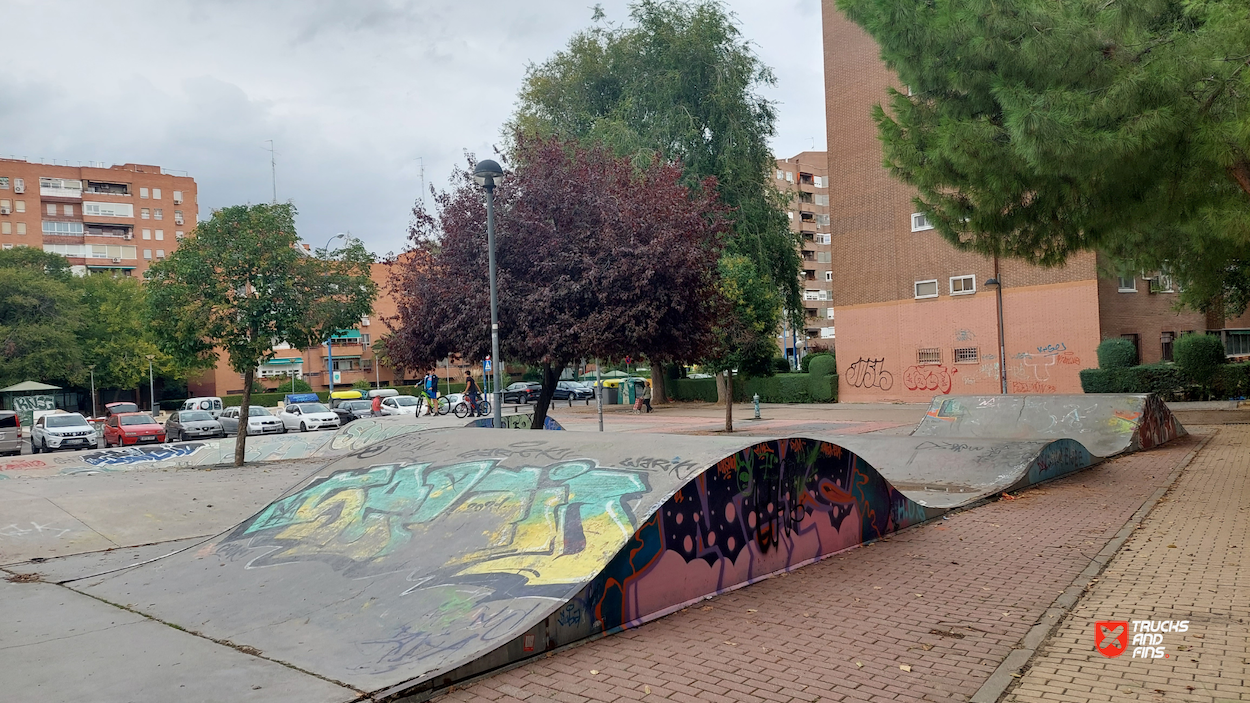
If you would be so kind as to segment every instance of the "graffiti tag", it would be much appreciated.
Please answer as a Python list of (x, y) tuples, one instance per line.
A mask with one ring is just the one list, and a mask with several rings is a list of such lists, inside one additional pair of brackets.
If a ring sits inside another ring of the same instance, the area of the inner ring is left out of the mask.
[(893, 380), (892, 374), (884, 369), (885, 358), (872, 359), (862, 357), (848, 368), (844, 378), (850, 386), (860, 388), (878, 388), (883, 391), (888, 391), (892, 388)]
[(937, 391), (943, 394), (950, 394), (952, 387), (954, 375), (959, 372), (957, 368), (948, 368), (941, 366), (911, 366), (904, 373), (904, 386), (911, 391)]
[(206, 445), (200, 443), (181, 443), (172, 445), (156, 445), (150, 448), (144, 448), (134, 447), (103, 450), (87, 454), (81, 457), (82, 461), (92, 466), (118, 466), (157, 462), (177, 458), (190, 457)]

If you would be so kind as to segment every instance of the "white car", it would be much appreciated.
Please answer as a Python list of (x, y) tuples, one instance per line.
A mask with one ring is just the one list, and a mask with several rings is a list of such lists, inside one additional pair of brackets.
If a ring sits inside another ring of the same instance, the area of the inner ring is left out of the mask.
[(383, 416), (410, 415), (416, 415), (424, 403), (415, 397), (410, 395), (399, 395), (382, 399), (381, 410)]
[[(275, 417), (264, 408), (256, 406), (249, 406), (248, 435), (253, 436), (268, 434), (281, 433), (285, 432), (283, 422)], [(224, 408), (219, 419), (226, 435), (231, 436), (238, 434), (240, 411), (239, 407)]]
[(33, 425), (30, 433), (32, 453), (47, 452), (62, 449), (93, 449), (98, 448), (97, 432), (80, 413), (54, 413), (40, 417)]
[(284, 426), (284, 431), (297, 430), (304, 432), (312, 430), (335, 429), (341, 425), (338, 416), (322, 403), (296, 403), (284, 407), (277, 416)]

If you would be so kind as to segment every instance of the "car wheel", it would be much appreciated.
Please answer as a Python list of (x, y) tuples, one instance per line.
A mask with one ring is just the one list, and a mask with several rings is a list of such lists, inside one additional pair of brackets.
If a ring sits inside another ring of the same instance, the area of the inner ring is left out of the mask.
[(40, 453), (32, 437), (31, 442), (31, 452), (32, 454), (36, 454)]
[(46, 438), (41, 440), (41, 452), (46, 453), (50, 453), (51, 450), (49, 448), (46, 441)]
[(300, 426), (300, 431), (303, 432), (308, 432), (307, 427), (305, 423), (301, 421)]

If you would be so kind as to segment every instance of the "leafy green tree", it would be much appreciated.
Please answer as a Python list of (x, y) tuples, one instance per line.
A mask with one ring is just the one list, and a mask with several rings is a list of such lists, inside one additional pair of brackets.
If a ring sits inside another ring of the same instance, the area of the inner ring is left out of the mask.
[(0, 387), (28, 380), (75, 385), (84, 379), (85, 371), (76, 334), (84, 319), (84, 308), (79, 295), (72, 285), (68, 261), (61, 256), (24, 247), (0, 252)]
[[(769, 336), (779, 325), (783, 308), (791, 310), (795, 326), (802, 324), (797, 235), (791, 233), (784, 207), (787, 199), (772, 186), (773, 157), (767, 141), (775, 132), (776, 109), (757, 91), (776, 82), (771, 70), (762, 64), (724, 6), (711, 0), (690, 2), (639, 0), (631, 4), (631, 26), (603, 24), (603, 10), (596, 8), (597, 25), (574, 36), (564, 50), (529, 70), (514, 121), (519, 133), (552, 134), (605, 144), (621, 155), (632, 155), (638, 164), (648, 164), (657, 155), (682, 161), (687, 185), (697, 189), (706, 178), (714, 178), (719, 201), (733, 210), (733, 230), (726, 239), (725, 256), (747, 257), (755, 266), (755, 278), (741, 283), (777, 293), (746, 296), (772, 307), (747, 310), (728, 308), (722, 314), (740, 314), (744, 319), (726, 326), (767, 327)], [(662, 358), (652, 358), (652, 374), (658, 402), (664, 402)], [(741, 358), (752, 349), (770, 359), (775, 351), (749, 342), (725, 355)]]
[(759, 273), (750, 257), (729, 255), (718, 261), (720, 305), (733, 312), (721, 315), (716, 329), (718, 353), (704, 359), (702, 367), (716, 373), (719, 397), (726, 407), (725, 432), (733, 432), (733, 379), (736, 371), (748, 375), (771, 375), (770, 363), (776, 348), (774, 337), (778, 291), (773, 287), (756, 285)]
[(879, 42), (884, 60), (910, 90), (889, 90), (888, 111), (877, 107), (875, 114), (888, 165), (896, 176), (919, 189), (918, 205), (947, 240), (964, 249), (1016, 257), (1042, 265), (1061, 265), (1074, 251), (1103, 250), (1134, 268), (1167, 269), (1184, 285), (1183, 301), (1203, 310), (1226, 306), (1239, 313), (1250, 299), (1250, 17), (1244, 2), (1221, 0), (1139, 0), (1132, 2), (1087, 2), (1076, 0), (934, 0), (920, 3), (891, 0), (838, 0), (838, 6)]
[[(245, 377), (241, 413), (246, 418), (257, 366), (274, 356), (273, 345), (284, 341), (301, 350), (319, 344), (338, 330), (355, 327), (371, 309), (378, 290), (369, 273), (373, 258), (358, 241), (336, 251), (333, 258), (309, 256), (300, 246), (294, 223), (295, 209), (291, 204), (231, 206), (214, 212), (210, 220), (199, 225), (170, 258), (153, 266), (147, 274), (152, 325), (161, 349), (189, 369), (214, 367), (221, 352), (228, 353), (230, 366)], [(242, 466), (245, 454), (246, 424), (241, 422), (234, 463)]]

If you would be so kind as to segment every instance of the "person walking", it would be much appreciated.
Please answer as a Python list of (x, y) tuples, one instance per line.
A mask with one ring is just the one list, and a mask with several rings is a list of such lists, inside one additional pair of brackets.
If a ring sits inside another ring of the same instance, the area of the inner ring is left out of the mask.
[(636, 414), (641, 414), (643, 405), (643, 393), (640, 386), (645, 387), (645, 384), (639, 382), (634, 384), (635, 401), (633, 411)]
[(652, 388), (649, 383), (644, 385), (644, 388), (642, 396), (642, 401), (646, 409), (646, 413), (651, 413), (652, 411), (651, 401), (652, 397)]
[(374, 417), (378, 417), (382, 416), (381, 406), (382, 408), (382, 398), (379, 394), (372, 399), (371, 410), (371, 415)]
[(432, 416), (437, 414), (437, 400), (439, 377), (432, 371), (426, 374), (424, 381), (427, 409), (427, 415)]

